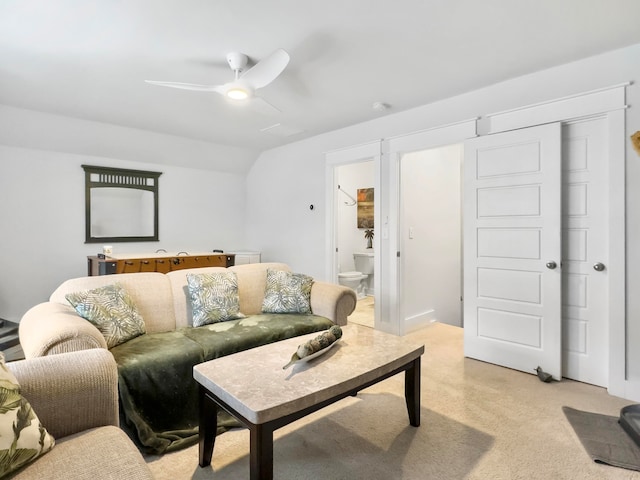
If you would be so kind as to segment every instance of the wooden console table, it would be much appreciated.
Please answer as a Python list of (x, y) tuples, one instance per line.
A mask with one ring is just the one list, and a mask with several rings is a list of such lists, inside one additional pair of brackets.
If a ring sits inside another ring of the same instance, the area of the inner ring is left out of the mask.
[(214, 266), (223, 267), (233, 266), (235, 262), (235, 254), (214, 253), (180, 254), (156, 253), (152, 254), (140, 254), (108, 256), (101, 258), (97, 256), (87, 256), (88, 276), (142, 272), (154, 272), (167, 273), (171, 271), (190, 268), (210, 267)]

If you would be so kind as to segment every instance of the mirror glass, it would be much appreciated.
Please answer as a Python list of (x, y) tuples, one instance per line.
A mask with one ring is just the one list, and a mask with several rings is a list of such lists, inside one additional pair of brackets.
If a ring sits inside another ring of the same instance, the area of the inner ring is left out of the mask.
[(158, 177), (162, 173), (88, 166), (83, 165), (86, 175), (86, 243), (147, 241), (158, 241)]
[(109, 237), (120, 237), (153, 236), (154, 232), (153, 217), (153, 192), (147, 191), (115, 187), (113, 188), (92, 188), (91, 193), (91, 236), (96, 238)]

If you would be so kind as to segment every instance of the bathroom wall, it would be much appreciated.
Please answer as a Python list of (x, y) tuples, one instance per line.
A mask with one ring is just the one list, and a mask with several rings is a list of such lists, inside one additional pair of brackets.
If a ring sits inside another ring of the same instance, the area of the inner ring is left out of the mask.
[[(355, 271), (353, 253), (366, 251), (367, 241), (364, 236), (365, 229), (357, 228), (357, 205), (349, 206), (344, 202), (353, 203), (343, 192), (337, 192), (338, 213), (337, 240), (339, 260), (339, 272)], [(374, 161), (368, 161), (342, 166), (337, 169), (338, 185), (353, 197), (357, 199), (357, 190), (363, 188), (372, 188), (374, 184)], [(366, 281), (366, 291), (367, 295), (373, 295), (373, 280), (372, 275)]]

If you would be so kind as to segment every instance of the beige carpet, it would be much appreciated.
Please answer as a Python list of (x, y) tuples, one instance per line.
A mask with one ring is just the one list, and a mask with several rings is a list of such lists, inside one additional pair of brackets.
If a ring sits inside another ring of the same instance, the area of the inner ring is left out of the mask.
[(348, 323), (354, 323), (373, 328), (374, 326), (374, 296), (367, 296), (357, 301), (355, 311), (348, 317)]
[[(453, 326), (435, 324), (406, 336), (407, 340), (424, 343), (427, 349), (422, 361), (422, 424), (417, 428), (409, 426), (403, 395), (403, 376), (396, 376), (367, 389), (354, 398), (350, 397), (276, 431), (274, 449), (274, 478), (281, 480), (370, 480), (405, 479), (409, 480), (500, 479), (640, 479), (640, 473), (593, 463), (561, 411), (564, 405), (583, 410), (617, 416), (621, 407), (631, 403), (608, 395), (604, 389), (568, 380), (545, 384), (535, 376), (463, 358), (462, 330)], [(249, 479), (248, 447), (249, 439), (248, 430), (236, 430), (219, 435), (214, 451), (212, 467), (198, 468), (198, 446), (159, 457), (148, 457), (147, 461), (158, 479)]]

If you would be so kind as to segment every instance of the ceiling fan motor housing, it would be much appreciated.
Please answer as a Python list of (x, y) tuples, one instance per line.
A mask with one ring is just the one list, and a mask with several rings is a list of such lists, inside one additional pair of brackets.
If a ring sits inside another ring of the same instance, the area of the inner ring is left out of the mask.
[(236, 71), (240, 72), (244, 70), (248, 63), (248, 56), (238, 52), (232, 52), (227, 54), (226, 58), (228, 63), (230, 67), (234, 72)]

